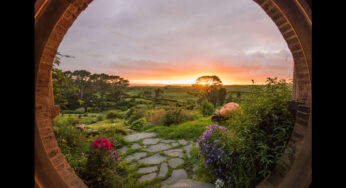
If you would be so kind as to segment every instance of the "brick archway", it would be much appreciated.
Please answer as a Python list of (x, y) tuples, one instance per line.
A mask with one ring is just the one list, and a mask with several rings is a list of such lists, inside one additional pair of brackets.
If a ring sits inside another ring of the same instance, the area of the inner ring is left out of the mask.
[[(70, 166), (65, 159), (57, 143), (52, 127), (52, 120), (59, 112), (59, 107), (54, 105), (51, 78), (53, 61), (59, 45), (67, 31), (77, 17), (93, 0), (36, 0), (35, 5), (35, 187), (87, 187)], [(310, 4), (305, 0), (254, 0), (271, 18), (277, 26), (285, 39), (293, 56), (294, 62), (294, 87), (293, 94), (294, 98), (305, 103), (299, 107), (296, 117), (296, 123), (288, 145), (294, 148), (294, 152), (285, 154), (269, 176), (260, 183), (257, 187), (308, 187), (311, 182), (311, 108), (311, 85), (312, 63), (311, 50), (312, 46), (311, 41), (311, 29), (312, 25)]]

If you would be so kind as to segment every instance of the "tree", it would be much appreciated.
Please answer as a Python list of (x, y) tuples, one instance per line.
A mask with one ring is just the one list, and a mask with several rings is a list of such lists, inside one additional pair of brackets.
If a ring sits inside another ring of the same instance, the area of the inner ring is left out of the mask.
[(195, 89), (196, 87), (199, 92), (200, 100), (201, 101), (204, 99), (208, 100), (208, 101), (213, 103), (214, 105), (215, 106), (217, 102), (216, 98), (218, 89), (222, 86), (222, 82), (218, 76), (214, 75), (211, 76), (202, 76), (198, 78), (193, 86)]

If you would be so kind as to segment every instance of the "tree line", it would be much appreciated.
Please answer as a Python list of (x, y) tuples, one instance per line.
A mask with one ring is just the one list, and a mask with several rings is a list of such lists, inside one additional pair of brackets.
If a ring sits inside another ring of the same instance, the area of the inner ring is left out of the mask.
[(52, 71), (52, 75), (54, 98), (54, 103), (60, 105), (61, 110), (74, 110), (78, 108), (84, 107), (85, 110), (97, 111), (104, 110), (106, 107), (113, 106), (113, 107), (126, 105), (124, 98), (126, 95), (124, 89), (129, 86), (129, 81), (119, 76), (106, 74), (104, 73), (98, 74), (96, 73), (92, 74), (88, 71), (84, 70), (67, 71), (63, 71), (57, 67), (60, 63), (61, 54), (57, 54)]

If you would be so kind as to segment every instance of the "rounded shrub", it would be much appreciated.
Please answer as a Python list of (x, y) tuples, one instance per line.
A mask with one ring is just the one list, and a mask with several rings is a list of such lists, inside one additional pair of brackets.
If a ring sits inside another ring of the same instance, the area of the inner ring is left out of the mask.
[(105, 118), (101, 115), (99, 115), (98, 117), (97, 115), (96, 121), (103, 121), (104, 119)]
[(107, 113), (106, 118), (107, 119), (114, 119), (118, 118), (118, 113), (115, 111), (111, 111)]
[(215, 110), (214, 107), (214, 105), (207, 100), (203, 100), (201, 104), (201, 111), (204, 117), (205, 116), (209, 116), (213, 114)]
[(85, 112), (85, 108), (83, 107), (82, 107), (75, 109), (75, 111), (74, 112), (78, 114), (83, 114)]
[(145, 125), (146, 125), (147, 121), (146, 122), (145, 118), (141, 118), (137, 120), (136, 120), (133, 122), (132, 123), (130, 127), (130, 129), (136, 130), (138, 131), (142, 130)]

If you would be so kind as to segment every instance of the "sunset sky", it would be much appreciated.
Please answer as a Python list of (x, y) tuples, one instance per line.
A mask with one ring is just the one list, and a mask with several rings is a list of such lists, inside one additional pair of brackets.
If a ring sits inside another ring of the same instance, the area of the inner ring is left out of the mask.
[(66, 34), (58, 50), (62, 54), (71, 55), (76, 58), (63, 58), (59, 68), (63, 70), (71, 70), (84, 69), (94, 73), (104, 73), (118, 75), (129, 80), (131, 84), (192, 84), (199, 76), (208, 75), (218, 75), (224, 84), (249, 84), (253, 78), (256, 83), (263, 83), (268, 76), (286, 79), (292, 79), (293, 71), (293, 59), (285, 41), (276, 26), (262, 8), (251, 0), (100, 0), (95, 0), (80, 15)]

